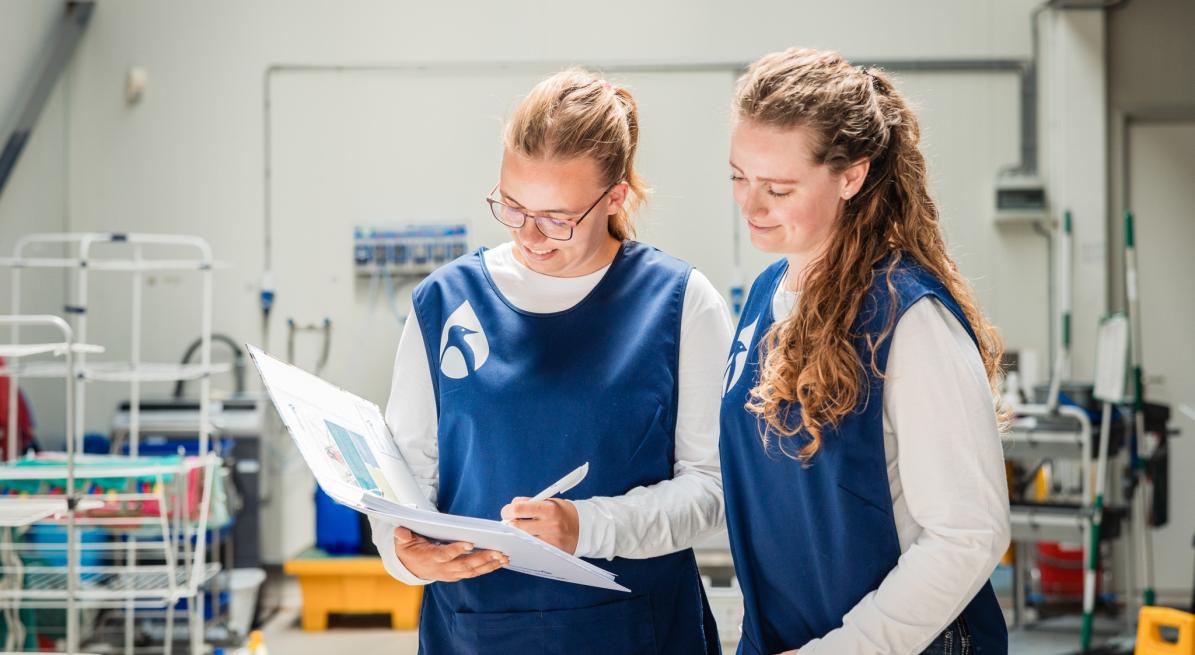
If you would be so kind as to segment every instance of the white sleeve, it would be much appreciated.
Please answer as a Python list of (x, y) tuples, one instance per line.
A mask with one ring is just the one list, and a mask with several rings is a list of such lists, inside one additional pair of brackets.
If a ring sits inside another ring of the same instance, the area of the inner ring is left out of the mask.
[(852, 655), (920, 652), (957, 617), (986, 582), (1007, 547), (1010, 539), (1006, 478), (993, 401), (978, 350), (957, 319), (937, 301), (928, 297), (915, 303), (899, 321), (893, 334), (884, 393), (884, 414), (896, 435), (898, 472), (909, 514), (922, 529), (877, 589), (866, 595), (844, 618), (842, 626), (798, 649), (802, 655)]
[(577, 556), (593, 558), (650, 558), (688, 548), (697, 538), (724, 525), (723, 496), (718, 449), (719, 421), (722, 374), (733, 331), (725, 301), (705, 276), (694, 270), (687, 284), (682, 314), (678, 380), (679, 385), (673, 478), (655, 484), (636, 488), (618, 497), (598, 497), (575, 501), (579, 520)]
[[(405, 323), (396, 354), (390, 394), (385, 413), (386, 422), (402, 455), (425, 496), (435, 505), (438, 491), (438, 441), (437, 437), (438, 415), (423, 338), (417, 317), (413, 309)], [(406, 569), (396, 555), (393, 539), (395, 525), (370, 515), (373, 540), (378, 549), (387, 572), (400, 581), (412, 585), (427, 584), (432, 581), (417, 578)]]

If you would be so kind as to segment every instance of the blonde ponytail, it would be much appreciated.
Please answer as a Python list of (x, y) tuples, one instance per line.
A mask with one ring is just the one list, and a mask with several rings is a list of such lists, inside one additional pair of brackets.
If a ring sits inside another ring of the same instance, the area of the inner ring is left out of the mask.
[(634, 166), (639, 134), (639, 116), (633, 96), (625, 87), (613, 85), (583, 69), (571, 68), (543, 80), (520, 102), (506, 126), (503, 142), (507, 148), (524, 156), (538, 158), (560, 158), (591, 157), (597, 162), (605, 186), (626, 182), (630, 190), (625, 205), (609, 218), (608, 229), (612, 237), (621, 241), (635, 237), (635, 227), (632, 219), (647, 197), (648, 189)]

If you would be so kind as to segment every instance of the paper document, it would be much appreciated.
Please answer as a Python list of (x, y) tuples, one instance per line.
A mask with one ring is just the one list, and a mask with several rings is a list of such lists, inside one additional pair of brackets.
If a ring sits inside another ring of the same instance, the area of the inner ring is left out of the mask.
[(465, 541), (479, 548), (501, 551), (510, 559), (507, 569), (545, 578), (620, 591), (631, 591), (614, 581), (615, 575), (569, 554), (518, 529), (496, 521), (439, 513), (421, 492), (414, 477), (397, 448), (378, 406), (304, 371), (273, 358), (254, 346), (245, 344), (276, 409), (321, 488), (337, 502), (401, 526), (430, 539), (449, 542)]

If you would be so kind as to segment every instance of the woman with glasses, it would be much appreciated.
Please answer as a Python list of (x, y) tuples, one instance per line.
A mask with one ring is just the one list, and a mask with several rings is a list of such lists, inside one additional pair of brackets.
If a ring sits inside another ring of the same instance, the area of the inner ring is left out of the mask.
[(1001, 342), (945, 248), (920, 146), (917, 117), (885, 72), (852, 67), (838, 53), (795, 49), (764, 56), (742, 76), (735, 99), (730, 161), (732, 190), (755, 248), (781, 256), (756, 279), (743, 310), (722, 406), (721, 457), (731, 546), (744, 599), (742, 654), (1004, 654), (1008, 647), (1003, 614), (988, 580), (1009, 542), (1008, 501), (997, 414)]
[[(501, 553), (472, 550), (470, 543), (439, 544), (375, 519), (374, 538), (389, 573), (408, 584), (428, 584), (420, 623), (420, 649), (427, 655), (446, 653), (716, 653), (720, 647), (690, 544), (724, 522), (717, 450), (717, 407), (731, 326), (724, 301), (706, 278), (681, 261), (633, 240), (632, 214), (646, 191), (633, 163), (640, 125), (631, 93), (580, 70), (568, 70), (542, 81), (517, 107), (505, 130), (500, 180), (485, 199), (494, 217), (510, 230), (511, 241), (464, 257), (430, 275), (413, 293), (413, 310), (399, 342), (387, 419), (404, 456), (436, 505), (447, 513), (504, 520), (553, 545), (615, 573), (630, 594), (558, 582), (501, 569), (508, 562)], [(586, 462), (589, 476), (563, 496), (533, 503), (528, 497)]]

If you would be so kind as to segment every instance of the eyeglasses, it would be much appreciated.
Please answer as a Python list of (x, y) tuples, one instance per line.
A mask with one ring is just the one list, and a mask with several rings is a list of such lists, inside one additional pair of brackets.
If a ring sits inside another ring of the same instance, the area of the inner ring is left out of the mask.
[(538, 230), (546, 237), (553, 240), (566, 241), (572, 238), (575, 227), (581, 223), (618, 183), (609, 186), (587, 210), (575, 219), (557, 218), (546, 216), (530, 214), (522, 209), (510, 206), (492, 197), (499, 187), (494, 187), (486, 199), (496, 220), (508, 227), (515, 229), (523, 228), (528, 218), (533, 219)]

